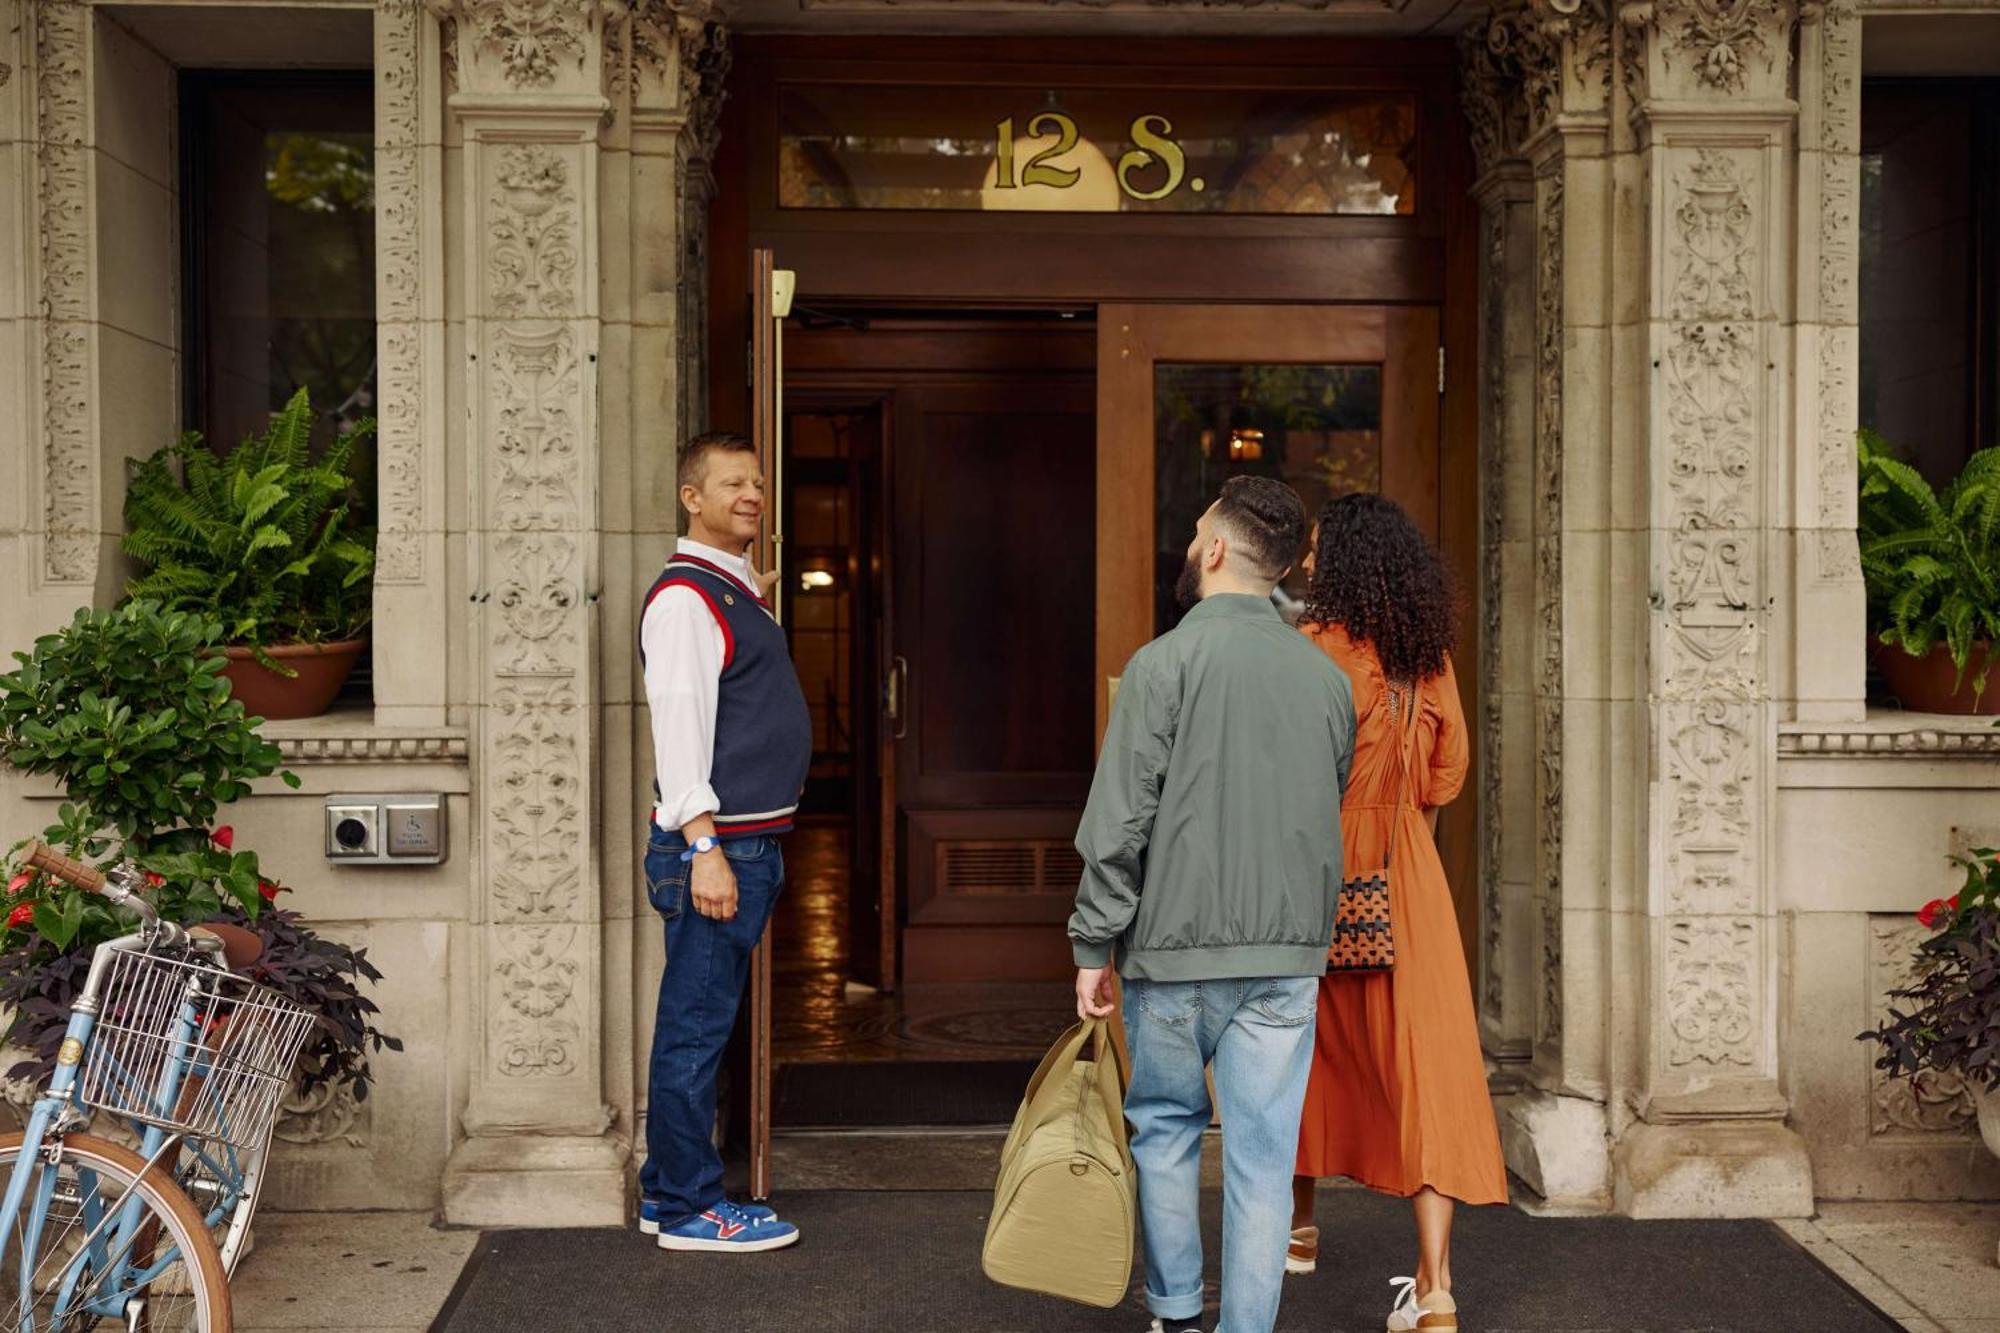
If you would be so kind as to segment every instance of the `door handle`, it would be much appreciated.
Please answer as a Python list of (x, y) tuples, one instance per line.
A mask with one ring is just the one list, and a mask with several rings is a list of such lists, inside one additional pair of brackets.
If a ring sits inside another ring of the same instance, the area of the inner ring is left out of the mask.
[(908, 661), (901, 654), (893, 657), (887, 687), (887, 708), (888, 718), (893, 727), (892, 739), (901, 740), (907, 736), (907, 719), (905, 713), (908, 678)]

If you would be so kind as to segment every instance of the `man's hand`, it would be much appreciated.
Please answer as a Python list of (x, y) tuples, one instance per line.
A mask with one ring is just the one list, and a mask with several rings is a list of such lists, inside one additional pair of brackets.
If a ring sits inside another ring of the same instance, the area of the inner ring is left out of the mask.
[(1116, 1009), (1111, 969), (1107, 967), (1079, 969), (1076, 982), (1077, 1011), (1080, 1018), (1102, 1018), (1111, 1015)]
[(690, 883), (693, 906), (698, 913), (713, 920), (727, 922), (737, 914), (738, 892), (735, 876), (725, 853), (719, 847), (714, 850), (693, 857)]
[(759, 596), (768, 600), (774, 587), (781, 577), (780, 572), (775, 569), (769, 572), (759, 572), (753, 563), (747, 563), (751, 580)]

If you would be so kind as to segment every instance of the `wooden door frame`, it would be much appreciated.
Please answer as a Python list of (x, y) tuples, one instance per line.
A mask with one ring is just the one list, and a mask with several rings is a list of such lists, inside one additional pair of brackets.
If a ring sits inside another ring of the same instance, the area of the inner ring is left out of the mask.
[(1431, 466), (1412, 467), (1422, 452), (1383, 449), (1384, 492), (1421, 495), (1411, 513), (1435, 539), (1441, 531), (1441, 416), (1435, 359), (1421, 349), (1439, 345), (1439, 312), (1431, 306), (1100, 305), (1098, 389), (1097, 729), (1100, 742), (1109, 719), (1110, 683), (1134, 652), (1155, 636), (1153, 587), (1155, 574), (1155, 442), (1152, 411), (1132, 411), (1132, 403), (1151, 403), (1156, 362), (1300, 362), (1300, 344), (1310, 345), (1315, 362), (1383, 364), (1383, 438), (1428, 440)]

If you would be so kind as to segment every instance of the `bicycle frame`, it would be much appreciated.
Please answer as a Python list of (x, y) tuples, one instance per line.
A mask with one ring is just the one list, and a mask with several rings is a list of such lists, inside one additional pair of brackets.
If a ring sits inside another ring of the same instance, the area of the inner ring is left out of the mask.
[[(29, 1209), (20, 1256), (19, 1292), (26, 1307), (18, 1312), (17, 1330), (33, 1330), (36, 1244), (47, 1221), (58, 1174), (52, 1170), (36, 1174), (33, 1166), (52, 1143), (59, 1149), (63, 1134), (87, 1120), (90, 1110), (80, 1101), (79, 1073), (99, 1018), (105, 974), (115, 954), (147, 950), (160, 936), (144, 931), (102, 944), (94, 954), (85, 986), (74, 1005), (48, 1090), (32, 1104), (20, 1153), (0, 1204), (0, 1237), (12, 1233), (24, 1207)], [(142, 1221), (142, 1206), (133, 1186), (107, 1207), (85, 1180), (84, 1239), (62, 1275), (49, 1316), (55, 1323), (77, 1314), (123, 1320), (124, 1293), (145, 1288), (181, 1257), (173, 1246), (140, 1267), (131, 1256)], [(149, 1100), (163, 1119), (170, 1118), (191, 1076), (200, 1077), (201, 990), (191, 985), (182, 1001), (173, 1056), (164, 1062)], [(211, 1228), (246, 1199), (254, 1178), (240, 1169), (233, 1146), (220, 1144), (225, 1163), (198, 1147), (194, 1156), (218, 1181), (218, 1196), (205, 1210)], [(146, 1165), (141, 1178), (185, 1141), (182, 1134), (144, 1123), (138, 1150)], [(75, 1289), (86, 1274), (103, 1274), (96, 1297), (78, 1303)], [(247, 1218), (237, 1217), (226, 1239), (230, 1260), (239, 1247)], [(30, 1179), (41, 1181), (33, 1199), (28, 1198)]]

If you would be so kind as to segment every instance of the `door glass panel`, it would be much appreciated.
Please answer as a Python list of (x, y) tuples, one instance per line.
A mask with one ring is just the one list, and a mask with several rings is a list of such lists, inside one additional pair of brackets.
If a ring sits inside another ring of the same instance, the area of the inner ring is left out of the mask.
[[(1182, 615), (1174, 593), (1198, 519), (1230, 477), (1242, 474), (1272, 476), (1292, 486), (1302, 497), (1309, 520), (1327, 500), (1353, 492), (1379, 490), (1381, 479), (1382, 373), (1379, 365), (1159, 363), (1154, 379), (1156, 507), (1155, 631), (1171, 630)], [(1296, 567), (1280, 587), (1278, 601), (1287, 618), (1294, 620), (1306, 594), (1304, 573)]]
[(1403, 92), (1231, 88), (1218, 84), (1168, 92), (1122, 88), (875, 86), (851, 83), (783, 83), (778, 94), (777, 203), (786, 209), (1119, 212), (1309, 215), (1413, 215), (1417, 206), (1418, 113), (1416, 96)]

